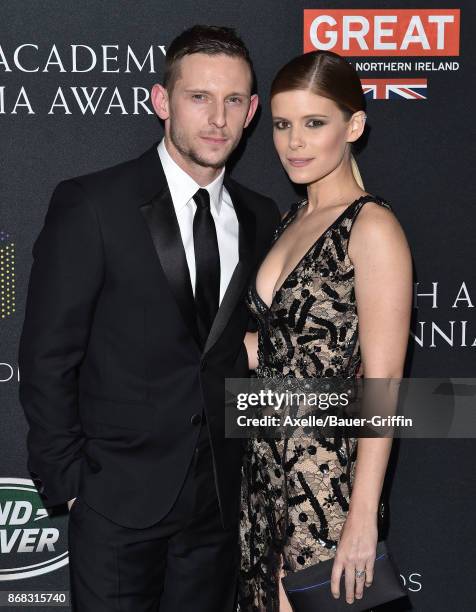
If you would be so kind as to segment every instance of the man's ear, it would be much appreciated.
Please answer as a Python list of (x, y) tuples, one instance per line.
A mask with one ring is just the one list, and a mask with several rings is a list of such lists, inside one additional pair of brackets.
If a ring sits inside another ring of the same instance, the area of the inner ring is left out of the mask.
[(253, 94), (250, 99), (250, 104), (249, 108), (244, 125), (244, 129), (248, 126), (256, 112), (259, 104), (259, 98), (257, 94)]
[(151, 91), (151, 102), (154, 110), (160, 119), (165, 120), (169, 118), (169, 99), (167, 89), (160, 84), (154, 84)]

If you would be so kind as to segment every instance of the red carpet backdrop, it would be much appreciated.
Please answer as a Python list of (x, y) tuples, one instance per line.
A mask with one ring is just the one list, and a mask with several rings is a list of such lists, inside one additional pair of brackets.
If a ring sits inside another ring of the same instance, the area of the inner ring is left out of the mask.
[[(357, 159), (367, 191), (388, 199), (406, 232), (414, 259), (415, 285), (413, 317), (406, 372), (407, 377), (470, 377), (476, 374), (476, 280), (474, 270), (476, 212), (474, 159), (474, 100), (470, 92), (475, 79), (474, 2), (401, 2), (263, 0), (259, 2), (167, 0), (108, 1), (78, 0), (4, 0), (0, 6), (0, 266), (1, 270), (0, 373), (0, 608), (17, 609), (6, 598), (9, 592), (23, 591), (23, 609), (36, 609), (40, 599), (27, 600), (27, 593), (61, 591), (45, 608), (68, 608), (68, 567), (67, 514), (59, 512), (48, 518), (26, 469), (26, 423), (18, 398), (17, 348), (22, 324), (33, 242), (41, 227), (53, 188), (60, 180), (96, 170), (138, 155), (162, 136), (161, 127), (148, 100), (151, 86), (161, 80), (167, 46), (180, 31), (198, 22), (235, 27), (250, 49), (255, 65), (262, 108), (233, 160), (233, 175), (241, 182), (275, 199), (283, 211), (300, 197), (286, 177), (272, 146), (268, 90), (275, 71), (293, 56), (319, 47), (343, 54), (359, 71), (368, 106), (369, 136)], [(476, 492), (474, 473), (475, 439), (398, 439), (394, 444), (386, 485), (390, 503), (388, 539), (411, 597), (411, 607), (386, 606), (384, 610), (409, 609), (425, 612), (469, 611), (476, 608), (473, 582), (475, 530), (472, 514)]]

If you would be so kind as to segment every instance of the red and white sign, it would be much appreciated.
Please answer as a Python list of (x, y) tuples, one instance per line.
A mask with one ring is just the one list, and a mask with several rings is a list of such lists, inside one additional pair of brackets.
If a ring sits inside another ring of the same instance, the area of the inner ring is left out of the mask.
[(347, 56), (458, 56), (460, 51), (460, 9), (305, 9), (304, 14), (304, 53), (318, 49), (329, 50)]

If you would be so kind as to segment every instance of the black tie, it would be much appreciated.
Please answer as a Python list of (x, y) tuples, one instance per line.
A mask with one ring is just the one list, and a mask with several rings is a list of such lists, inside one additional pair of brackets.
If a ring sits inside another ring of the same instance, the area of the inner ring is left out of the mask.
[(208, 191), (200, 188), (193, 197), (197, 207), (193, 221), (193, 233), (196, 269), (195, 300), (199, 332), (203, 347), (206, 341), (218, 308), (219, 302), (220, 278), (220, 259), (215, 225), (210, 208), (210, 197)]

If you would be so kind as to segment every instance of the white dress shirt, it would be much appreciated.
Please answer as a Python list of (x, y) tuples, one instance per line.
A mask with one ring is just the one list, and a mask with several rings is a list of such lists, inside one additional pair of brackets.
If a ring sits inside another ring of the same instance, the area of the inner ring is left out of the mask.
[[(180, 231), (190, 275), (193, 292), (195, 293), (196, 274), (193, 235), (193, 219), (197, 206), (192, 197), (201, 187), (192, 177), (179, 167), (169, 154), (163, 138), (158, 146), (158, 152), (170, 191)], [(239, 229), (238, 220), (230, 196), (223, 183), (225, 169), (223, 169), (219, 176), (204, 188), (209, 192), (211, 213), (215, 223), (220, 261), (220, 304), (239, 259), (238, 241)]]

